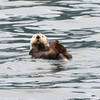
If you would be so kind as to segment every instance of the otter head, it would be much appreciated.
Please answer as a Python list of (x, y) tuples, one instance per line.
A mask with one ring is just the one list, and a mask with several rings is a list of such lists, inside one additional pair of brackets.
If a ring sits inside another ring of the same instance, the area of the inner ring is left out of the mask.
[(30, 50), (34, 48), (35, 48), (40, 51), (45, 50), (45, 48), (49, 46), (47, 37), (44, 35), (40, 33), (35, 34), (33, 35), (31, 40), (30, 43)]

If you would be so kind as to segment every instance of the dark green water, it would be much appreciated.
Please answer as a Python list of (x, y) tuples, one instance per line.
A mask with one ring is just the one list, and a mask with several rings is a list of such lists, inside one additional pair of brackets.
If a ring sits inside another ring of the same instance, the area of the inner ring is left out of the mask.
[[(48, 0), (42, 1), (44, 0), (25, 1), (17, 0), (19, 1), (11, 0), (0, 0), (0, 100), (96, 100), (100, 99), (100, 1), (98, 0), (58, 0)], [(56, 39), (60, 41), (68, 50), (73, 56), (73, 59), (67, 63), (58, 60), (52, 61), (54, 60), (32, 59), (28, 54), (29, 50), (30, 40), (33, 34), (38, 32), (45, 34), (48, 38), (49, 42)], [(59, 69), (59, 72), (53, 72), (54, 69)]]

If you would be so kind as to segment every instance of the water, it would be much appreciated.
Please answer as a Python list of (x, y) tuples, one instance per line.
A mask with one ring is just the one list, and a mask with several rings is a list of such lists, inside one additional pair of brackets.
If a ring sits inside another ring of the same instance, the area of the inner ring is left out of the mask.
[[(100, 40), (100, 0), (67, 0), (61, 1), (57, 0), (53, 0), (37, 1), (39, 0), (30, 1), (0, 0), (0, 100), (99, 100), (100, 98)], [(37, 60), (32, 59), (28, 54), (29, 50), (30, 41), (32, 34), (36, 33), (40, 32), (44, 34), (48, 37), (49, 42), (58, 39), (68, 50), (73, 56), (73, 59), (67, 63), (60, 61), (55, 60), (55, 61), (51, 60), (35, 59)]]

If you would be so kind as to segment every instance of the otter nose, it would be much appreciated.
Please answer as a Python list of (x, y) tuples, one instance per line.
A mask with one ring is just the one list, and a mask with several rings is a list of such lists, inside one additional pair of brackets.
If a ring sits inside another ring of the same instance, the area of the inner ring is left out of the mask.
[(39, 36), (35, 37), (38, 39), (41, 37)]

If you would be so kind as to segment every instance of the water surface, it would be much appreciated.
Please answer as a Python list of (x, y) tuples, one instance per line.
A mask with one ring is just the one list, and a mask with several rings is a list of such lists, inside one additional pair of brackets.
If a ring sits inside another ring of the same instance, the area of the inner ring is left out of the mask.
[[(92, 100), (90, 99), (96, 100), (100, 99), (100, 41), (100, 1), (98, 0), (47, 0), (43, 1), (43, 0), (37, 1), (39, 0), (33, 1), (9, 0), (1, 0), (0, 3), (0, 100)], [(33, 34), (39, 32), (40, 32), (47, 36), (49, 41), (50, 42), (56, 39), (60, 41), (68, 50), (73, 56), (73, 59), (67, 63), (59, 60), (54, 60), (32, 59), (28, 54), (29, 50), (30, 40)]]

